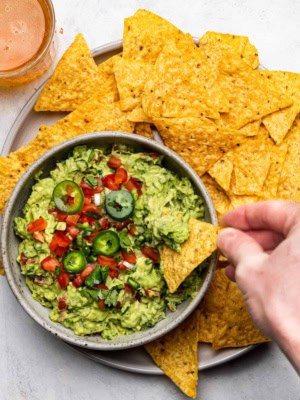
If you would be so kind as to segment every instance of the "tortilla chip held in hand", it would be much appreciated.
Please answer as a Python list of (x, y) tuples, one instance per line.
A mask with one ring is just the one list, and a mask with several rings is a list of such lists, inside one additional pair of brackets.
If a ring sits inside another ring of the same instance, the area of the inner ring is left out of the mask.
[(189, 223), (190, 234), (189, 238), (181, 247), (180, 252), (175, 251), (165, 246), (161, 250), (160, 254), (162, 263), (164, 268), (164, 276), (171, 294), (175, 292), (179, 286), (193, 270), (212, 254), (216, 250), (217, 246), (216, 244), (217, 238), (218, 228), (212, 224), (190, 218)]

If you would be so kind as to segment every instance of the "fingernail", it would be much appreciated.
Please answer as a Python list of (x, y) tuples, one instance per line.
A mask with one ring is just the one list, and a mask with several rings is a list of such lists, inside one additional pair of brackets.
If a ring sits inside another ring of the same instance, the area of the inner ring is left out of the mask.
[[(217, 244), (220, 249), (222, 253), (225, 257), (228, 257), (225, 247), (227, 247), (229, 241), (234, 240), (235, 236), (236, 236), (236, 232), (234, 228), (224, 228), (219, 232), (217, 240)], [(226, 245), (225, 243), (226, 241)]]

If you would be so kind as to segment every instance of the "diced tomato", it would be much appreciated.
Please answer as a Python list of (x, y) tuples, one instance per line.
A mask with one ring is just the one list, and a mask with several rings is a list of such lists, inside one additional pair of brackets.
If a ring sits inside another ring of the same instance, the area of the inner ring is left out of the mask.
[(132, 236), (136, 236), (135, 235), (137, 231), (137, 230), (134, 224), (131, 224), (128, 229), (128, 233)]
[(82, 208), (81, 214), (85, 214), (84, 215), (88, 213), (95, 213), (95, 217), (88, 215), (89, 218), (92, 218), (97, 219), (96, 216), (97, 213), (99, 215), (99, 219), (102, 215), (102, 211), (94, 204), (87, 204), (89, 205), (84, 205), (83, 210)]
[(21, 253), (20, 257), (21, 265), (26, 264), (28, 258), (26, 257), (24, 253)]
[(86, 268), (80, 273), (81, 278), (84, 280), (92, 273), (97, 263), (93, 263), (95, 264), (87, 264)]
[(59, 284), (62, 289), (66, 288), (70, 281), (70, 274), (67, 272), (65, 271), (61, 273), (57, 278)]
[(119, 275), (119, 271), (116, 269), (110, 269), (109, 272), (109, 276), (112, 278), (117, 278)]
[(68, 215), (66, 219), (66, 223), (70, 226), (75, 226), (77, 224), (80, 217), (80, 215), (78, 214), (74, 214), (72, 215)]
[(56, 218), (57, 218), (59, 222), (65, 222), (68, 216), (69, 215), (65, 214), (58, 210), (55, 210)]
[(83, 280), (80, 274), (76, 274), (76, 275), (72, 283), (74, 287), (78, 288), (83, 284)]
[(125, 293), (131, 293), (133, 292), (133, 288), (127, 283), (124, 284), (124, 289)]
[(136, 263), (137, 259), (135, 255), (131, 249), (128, 253), (123, 249), (121, 249), (121, 252), (123, 259), (129, 263), (134, 264)]
[(42, 242), (40, 243), (45, 243), (45, 237), (43, 233), (41, 232), (35, 231), (37, 232), (33, 232), (33, 238), (36, 240)]
[(100, 300), (102, 299), (98, 300), (98, 307), (102, 310), (104, 310), (106, 307), (104, 300)]
[(58, 307), (61, 311), (62, 310), (66, 309), (67, 305), (66, 297), (65, 296), (61, 296), (58, 301)]
[(85, 196), (90, 197), (94, 195), (96, 193), (101, 193), (103, 189), (102, 180), (99, 176), (99, 178), (97, 178), (98, 184), (97, 182), (97, 187), (93, 188), (95, 187), (90, 186), (87, 182), (83, 181), (80, 184), (80, 186)]
[(99, 222), (100, 224), (101, 229), (104, 230), (108, 229), (110, 226), (110, 222), (108, 218), (106, 217), (102, 217)]
[(112, 257), (105, 256), (101, 255), (100, 254), (97, 258), (98, 263), (103, 266), (106, 265), (111, 268), (116, 268), (118, 264), (118, 262)]
[(124, 265), (123, 261), (118, 264), (118, 269), (122, 270), (126, 270), (128, 268)]
[(64, 257), (68, 251), (68, 248), (66, 247), (62, 247), (58, 246), (54, 251), (53, 253), (58, 257)]
[(84, 199), (84, 205), (88, 205), (91, 204), (92, 200), (92, 198), (90, 197), (85, 196)]
[(29, 233), (38, 232), (45, 230), (47, 227), (47, 222), (44, 218), (40, 218), (29, 224), (27, 226), (27, 230)]
[(125, 168), (119, 167), (116, 172), (115, 175), (115, 183), (117, 184), (121, 184), (126, 182), (128, 178), (128, 174)]
[(96, 287), (96, 288), (104, 290), (107, 290), (109, 288), (104, 284), (98, 284), (94, 286)]
[(89, 236), (85, 236), (84, 239), (88, 241), (90, 243), (92, 242), (94, 238), (100, 231), (98, 230), (94, 230)]
[(112, 155), (107, 163), (107, 165), (111, 168), (117, 169), (118, 168), (121, 166), (121, 160), (115, 156)]
[(121, 185), (116, 183), (115, 180), (115, 174), (109, 174), (103, 177), (104, 186), (113, 191), (116, 190), (120, 190), (121, 186)]
[(74, 226), (69, 226), (67, 229), (68, 234), (74, 239), (75, 239), (80, 232), (81, 231)]
[(69, 248), (67, 247), (71, 244), (71, 240), (67, 237), (67, 235), (60, 231), (56, 231), (50, 243), (49, 247), (51, 252), (55, 253), (55, 252), (59, 247), (62, 248)]
[(132, 221), (129, 218), (128, 220), (121, 222), (111, 222), (111, 225), (116, 228), (116, 230), (120, 231), (121, 230), (127, 227)]
[(132, 177), (131, 177), (125, 185), (125, 188), (129, 191), (131, 192), (136, 189), (138, 194), (138, 196), (142, 195), (142, 187), (143, 183), (138, 180)]
[(148, 246), (143, 246), (141, 249), (142, 254), (146, 257), (152, 260), (154, 263), (158, 263), (160, 258), (159, 255), (158, 251), (153, 248), (154, 247)]
[(41, 261), (41, 265), (44, 270), (50, 272), (54, 272), (56, 268), (56, 267), (60, 265), (58, 260), (56, 258), (49, 256), (46, 257), (46, 258)]

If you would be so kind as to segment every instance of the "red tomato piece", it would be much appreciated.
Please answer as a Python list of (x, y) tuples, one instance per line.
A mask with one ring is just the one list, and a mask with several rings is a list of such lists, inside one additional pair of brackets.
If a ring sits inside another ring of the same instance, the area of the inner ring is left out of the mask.
[(125, 185), (125, 187), (128, 191), (132, 192), (133, 190), (137, 190), (138, 196), (142, 195), (142, 182), (132, 177), (131, 177)]
[(116, 269), (110, 269), (109, 271), (109, 275), (113, 280), (113, 278), (117, 278), (119, 275), (119, 271)]
[(115, 180), (115, 174), (109, 174), (103, 177), (103, 181), (105, 186), (106, 187), (111, 190), (120, 190), (121, 186), (121, 185), (116, 183)]
[(119, 167), (116, 172), (115, 175), (115, 183), (118, 184), (118, 185), (126, 182), (128, 178), (128, 174), (125, 168)]
[[(81, 214), (86, 214), (90, 212), (92, 213), (99, 214), (99, 218), (101, 217), (102, 213), (101, 211), (96, 205), (92, 204), (87, 204), (89, 205), (84, 205), (83, 210), (82, 208)], [(88, 215), (90, 219), (91, 218), (98, 219), (93, 217), (91, 217), (93, 216)]]
[(118, 264), (118, 262), (112, 257), (105, 256), (101, 255), (100, 254), (97, 258), (98, 263), (103, 266), (106, 265), (111, 268), (116, 268)]
[(110, 222), (108, 218), (106, 217), (102, 217), (99, 222), (100, 224), (101, 229), (104, 230), (108, 229), (110, 226)]
[(41, 261), (41, 265), (44, 270), (50, 272), (54, 272), (57, 266), (60, 266), (59, 262), (56, 258), (49, 256), (46, 257), (46, 258)]
[(29, 233), (38, 232), (45, 230), (47, 227), (47, 222), (44, 218), (40, 218), (29, 224), (27, 226), (27, 230)]
[(121, 160), (117, 157), (112, 155), (107, 163), (107, 165), (111, 168), (116, 169), (120, 167), (121, 165)]
[(121, 252), (123, 259), (129, 263), (134, 264), (136, 263), (137, 259), (135, 255), (131, 249), (128, 253), (123, 249), (121, 249)]
[(98, 305), (101, 310), (104, 310), (106, 307), (104, 300), (98, 300)]
[(37, 232), (33, 232), (33, 238), (36, 240), (42, 242), (40, 243), (45, 243), (45, 237), (43, 233), (41, 232), (35, 231)]
[(132, 221), (130, 220), (125, 220), (127, 221), (119, 222), (111, 222), (111, 225), (116, 228), (116, 230), (120, 231), (121, 230), (127, 227)]
[(131, 293), (133, 292), (133, 288), (127, 283), (124, 284), (124, 289), (125, 293)]
[(137, 231), (137, 230), (134, 224), (131, 224), (128, 229), (128, 233), (132, 236), (135, 236)]
[(57, 218), (59, 222), (65, 222), (68, 216), (69, 215), (65, 214), (58, 210), (55, 210), (56, 218)]
[(95, 267), (95, 265), (98, 263), (93, 263), (95, 264), (87, 264), (86, 268), (80, 273), (81, 278), (84, 280), (92, 273)]
[(79, 214), (76, 214), (72, 215), (68, 215), (66, 219), (66, 223), (70, 226), (75, 226), (77, 224), (80, 217), (80, 215)]
[(146, 257), (150, 259), (155, 263), (158, 263), (160, 258), (159, 256), (159, 252), (152, 247), (150, 246), (143, 246), (141, 249), (142, 254)]
[(85, 196), (84, 199), (84, 205), (88, 205), (91, 204), (92, 200), (91, 197), (89, 197)]
[(104, 290), (107, 290), (109, 288), (104, 284), (98, 284), (94, 286), (96, 287), (96, 288)]
[(65, 271), (61, 273), (57, 278), (59, 284), (62, 289), (66, 288), (70, 281), (70, 274), (67, 272)]
[(80, 232), (81, 231), (74, 226), (69, 226), (67, 229), (68, 234), (74, 239), (75, 239)]
[(122, 270), (126, 270), (128, 268), (124, 265), (123, 260), (120, 264), (119, 262), (118, 269)]
[(74, 287), (78, 288), (83, 284), (83, 280), (80, 274), (76, 274), (76, 275), (72, 283)]
[(71, 244), (71, 240), (67, 237), (67, 235), (60, 231), (56, 231), (50, 243), (49, 247), (51, 252), (55, 252), (55, 251), (58, 247), (65, 248), (69, 248), (67, 247)]
[(58, 301), (58, 307), (61, 311), (62, 310), (66, 309), (67, 305), (67, 302), (65, 296), (61, 296)]

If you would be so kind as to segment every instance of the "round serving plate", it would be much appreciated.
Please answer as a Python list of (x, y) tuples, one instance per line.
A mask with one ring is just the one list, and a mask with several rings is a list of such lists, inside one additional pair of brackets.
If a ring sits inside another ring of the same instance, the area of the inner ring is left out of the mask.
[[(10, 130), (2, 150), (2, 155), (6, 155), (12, 151), (16, 150), (22, 146), (26, 145), (29, 141), (35, 137), (41, 124), (52, 125), (64, 115), (60, 113), (44, 112), (36, 113), (33, 108), (38, 97), (46, 82), (36, 91), (23, 108), (16, 119)], [(83, 348), (71, 346), (83, 355), (95, 361), (109, 366), (115, 368), (137, 373), (152, 374), (159, 375), (163, 373), (153, 362), (142, 347), (118, 351), (102, 351), (88, 350)], [(206, 344), (199, 344), (199, 370), (207, 369), (222, 364), (240, 356), (250, 350), (255, 346), (250, 346), (236, 349), (232, 348), (217, 351), (213, 351), (210, 345)], [(120, 40), (99, 47), (93, 50), (93, 56), (97, 64), (99, 64), (116, 54), (122, 52), (122, 41)], [(157, 134), (156, 140), (161, 141)]]

